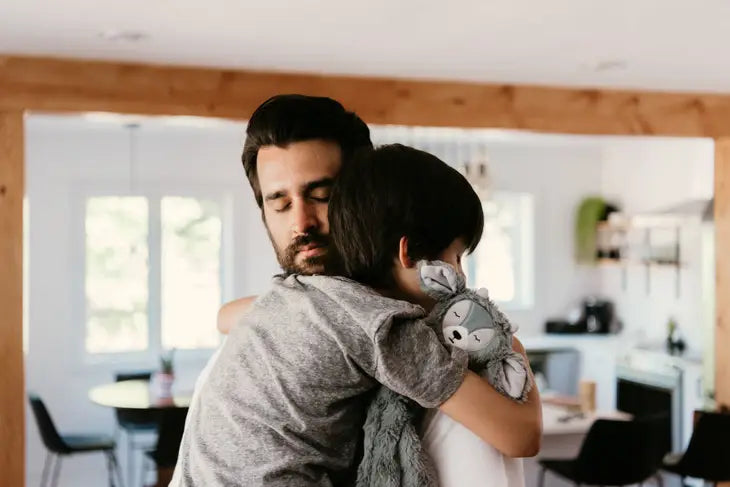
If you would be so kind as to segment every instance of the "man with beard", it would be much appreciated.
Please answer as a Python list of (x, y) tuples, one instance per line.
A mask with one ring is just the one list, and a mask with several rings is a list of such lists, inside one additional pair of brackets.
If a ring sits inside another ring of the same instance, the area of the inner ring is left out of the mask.
[[(343, 162), (359, 149), (373, 148), (368, 127), (356, 114), (346, 111), (341, 104), (331, 98), (288, 94), (273, 96), (257, 108), (248, 122), (242, 157), (243, 166), (261, 213), (263, 223), (275, 251), (278, 262), (285, 274), (324, 274), (329, 248), (328, 202), (330, 190)], [(257, 296), (250, 296), (233, 301), (223, 306), (218, 315), (218, 330), (227, 335), (250, 309)], [(181, 450), (186, 452), (190, 419), (200, 407), (200, 393), (223, 349), (219, 347), (197, 379)], [(180, 464), (180, 459), (169, 487), (176, 487), (186, 485)]]
[[(298, 95), (277, 95), (263, 103), (253, 114), (248, 124), (242, 159), (243, 165), (262, 215), (263, 221), (281, 267), (285, 273), (309, 274), (323, 274), (329, 246), (327, 210), (330, 188), (343, 162), (357, 150), (372, 147), (368, 126), (355, 114), (347, 111), (333, 99)], [(223, 306), (218, 315), (218, 329), (226, 335), (238, 321), (256, 297), (249, 297), (234, 301)]]

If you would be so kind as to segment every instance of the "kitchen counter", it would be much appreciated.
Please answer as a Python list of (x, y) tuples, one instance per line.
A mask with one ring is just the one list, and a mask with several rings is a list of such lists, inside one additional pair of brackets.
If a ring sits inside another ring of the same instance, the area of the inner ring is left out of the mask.
[(594, 345), (603, 346), (615, 346), (623, 342), (628, 342), (621, 335), (611, 334), (541, 334), (520, 336), (518, 332), (517, 337), (528, 351), (532, 349), (546, 350), (566, 348), (575, 348)]
[(619, 334), (542, 334), (518, 336), (529, 355), (538, 356), (565, 356), (568, 352), (572, 352), (579, 357), (571, 362), (561, 361), (561, 371), (551, 371), (552, 376), (563, 377), (573, 383), (572, 390), (555, 390), (563, 394), (572, 395), (577, 394), (577, 383), (582, 380), (588, 380), (596, 383), (596, 405), (599, 410), (614, 410), (616, 405), (616, 371), (617, 359), (623, 352), (632, 348), (635, 342), (626, 336)]

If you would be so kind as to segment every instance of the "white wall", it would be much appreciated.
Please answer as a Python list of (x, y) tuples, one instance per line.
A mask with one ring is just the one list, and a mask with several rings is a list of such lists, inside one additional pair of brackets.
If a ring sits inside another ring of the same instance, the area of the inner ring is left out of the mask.
[[(158, 363), (90, 362), (81, 351), (85, 326), (79, 306), (78, 284), (83, 282), (79, 259), (79, 247), (84, 242), (75, 225), (80, 215), (74, 214), (75, 194), (81, 187), (98, 187), (110, 184), (127, 188), (129, 172), (128, 134), (118, 124), (85, 122), (59, 117), (30, 117), (27, 124), (27, 192), (30, 207), (29, 352), (26, 358), (27, 389), (37, 391), (46, 402), (58, 426), (64, 431), (112, 433), (114, 423), (112, 411), (92, 404), (86, 395), (91, 387), (112, 381), (115, 370), (156, 367)], [(243, 128), (242, 124), (223, 124), (208, 128), (192, 127), (167, 127), (151, 122), (139, 128), (135, 185), (164, 186), (168, 188), (207, 188), (231, 194), (233, 227), (232, 243), (234, 258), (227, 298), (260, 292), (277, 267), (239, 159)], [(82, 456), (65, 462), (61, 472), (61, 485), (105, 485), (104, 460), (99, 454)], [(44, 453), (34, 421), (27, 409), (27, 484), (39, 484)], [(179, 356), (177, 369), (183, 383), (191, 383), (206, 357), (187, 360)], [(215, 316), (210, 316), (209, 326), (215, 327)]]
[[(713, 196), (714, 156), (714, 145), (711, 139), (650, 138), (633, 139), (625, 138), (608, 138), (603, 145), (601, 183), (602, 195), (619, 203), (625, 213), (632, 214), (661, 210), (687, 201), (699, 199), (709, 200)], [(649, 293), (646, 286), (646, 270), (640, 266), (629, 267), (626, 290), (621, 285), (620, 269), (607, 267), (602, 270), (602, 291), (616, 300), (618, 312), (625, 324), (625, 333), (649, 344), (661, 345), (666, 336), (667, 322), (671, 316), (676, 319), (693, 352), (700, 355), (703, 345), (703, 321), (706, 311), (703, 302), (708, 292), (703, 279), (702, 228), (699, 220), (689, 221), (681, 230), (681, 258), (683, 265), (680, 274), (680, 297), (676, 296), (676, 270), (670, 267), (651, 269)]]

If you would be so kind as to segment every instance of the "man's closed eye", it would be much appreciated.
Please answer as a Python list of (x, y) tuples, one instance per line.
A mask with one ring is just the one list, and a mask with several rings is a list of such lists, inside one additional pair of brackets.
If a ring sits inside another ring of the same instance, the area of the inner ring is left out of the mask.
[(331, 189), (329, 186), (323, 186), (321, 187), (317, 187), (312, 189), (308, 196), (311, 199), (315, 201), (324, 203), (329, 201), (330, 197)]
[(285, 201), (275, 201), (272, 205), (273, 210), (278, 213), (281, 213), (287, 211), (291, 206), (291, 202)]

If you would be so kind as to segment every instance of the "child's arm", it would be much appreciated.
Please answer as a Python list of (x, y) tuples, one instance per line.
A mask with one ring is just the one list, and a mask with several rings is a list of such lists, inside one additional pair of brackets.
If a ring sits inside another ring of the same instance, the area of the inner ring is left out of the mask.
[(258, 296), (248, 296), (250, 297), (241, 298), (225, 304), (221, 308), (218, 313), (217, 322), (217, 327), (220, 333), (224, 334), (228, 334), (235, 324), (239, 322), (242, 317), (249, 309), (251, 305)]
[[(536, 387), (532, 387), (525, 403), (518, 403), (496, 391), (488, 382), (469, 370), (462, 384), (451, 397), (440, 406), (440, 410), (462, 424), (505, 455), (512, 457), (527, 457), (536, 455), (539, 451), (542, 432), (542, 413), (539, 395)], [(514, 338), (513, 349), (524, 356), (526, 365), (528, 363), (524, 348), (518, 340)], [(529, 379), (533, 380), (531, 370)]]

